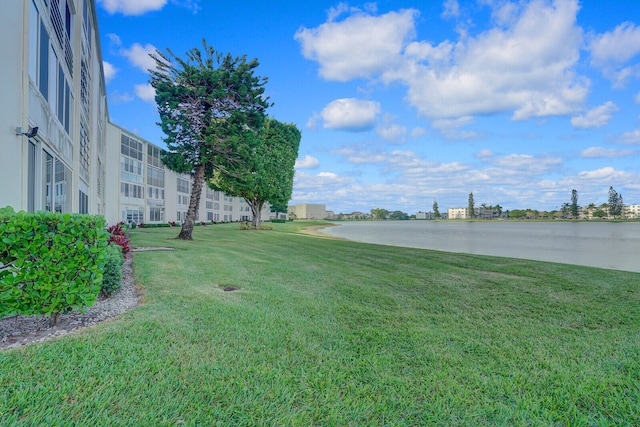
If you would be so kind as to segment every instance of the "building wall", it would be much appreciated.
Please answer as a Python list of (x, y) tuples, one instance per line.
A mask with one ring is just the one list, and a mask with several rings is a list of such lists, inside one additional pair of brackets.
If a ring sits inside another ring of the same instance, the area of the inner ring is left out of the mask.
[(449, 208), (448, 211), (448, 219), (467, 219), (468, 217), (468, 208)]
[[(102, 214), (104, 209), (104, 151), (100, 131), (107, 118), (106, 108), (97, 108), (104, 96), (104, 84), (94, 2), (63, 0), (58, 2), (37, 0), (3, 2), (0, 20), (0, 52), (2, 56), (0, 89), (3, 96), (0, 105), (0, 124), (3, 155), (0, 159), (0, 206), (11, 205), (14, 209), (27, 211), (44, 210)], [(38, 126), (37, 136), (16, 135), (15, 127), (21, 127), (25, 131)]]
[[(184, 221), (189, 206), (193, 181), (190, 174), (180, 174), (170, 170), (163, 165), (160, 159), (161, 148), (112, 123), (107, 124), (107, 158), (110, 165), (107, 180), (118, 185), (111, 185), (107, 193), (106, 214), (107, 222), (111, 224), (119, 221), (141, 223), (155, 223), (180, 222)], [(222, 192), (211, 189), (204, 185), (201, 195), (196, 220), (221, 222), (240, 221), (249, 221), (253, 218), (248, 205), (242, 198), (228, 196)], [(261, 220), (269, 220), (270, 209), (267, 203), (261, 214)]]
[(297, 204), (289, 207), (289, 215), (293, 214), (298, 219), (326, 219), (326, 206), (323, 204)]

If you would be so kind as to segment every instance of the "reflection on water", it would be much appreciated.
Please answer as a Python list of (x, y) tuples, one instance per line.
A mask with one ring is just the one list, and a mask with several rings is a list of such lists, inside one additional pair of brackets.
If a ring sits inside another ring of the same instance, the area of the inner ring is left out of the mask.
[(538, 260), (622, 270), (640, 272), (640, 223), (580, 222), (537, 222), (503, 221), (477, 222), (429, 221), (362, 221), (358, 222), (339, 222), (340, 226), (324, 228), (321, 232), (355, 241), (466, 253)]

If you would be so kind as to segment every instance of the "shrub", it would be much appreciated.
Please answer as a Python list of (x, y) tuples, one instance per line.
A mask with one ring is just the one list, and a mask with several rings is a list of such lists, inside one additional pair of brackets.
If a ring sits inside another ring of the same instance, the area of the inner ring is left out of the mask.
[(274, 227), (270, 225), (264, 224), (259, 225), (261, 226), (255, 227), (251, 224), (247, 222), (243, 222), (242, 224), (241, 222), (240, 229), (243, 230), (256, 230), (269, 231), (274, 230)]
[(53, 323), (57, 322), (58, 314), (92, 305), (97, 297), (102, 282), (104, 261), (108, 236), (105, 230), (104, 218), (97, 216), (49, 212), (26, 213), (21, 211), (16, 213), (10, 208), (0, 209), (0, 317), (17, 314), (26, 315), (43, 314), (52, 316)]
[(121, 287), (123, 275), (122, 270), (122, 266), (124, 262), (124, 257), (121, 246), (114, 244), (109, 244), (106, 249), (103, 277), (100, 294), (105, 297), (107, 297), (111, 295)]
[(106, 230), (109, 234), (109, 243), (116, 244), (122, 248), (122, 253), (125, 254), (130, 251), (130, 239), (126, 232), (124, 228), (124, 222), (120, 222), (116, 224), (111, 226)]

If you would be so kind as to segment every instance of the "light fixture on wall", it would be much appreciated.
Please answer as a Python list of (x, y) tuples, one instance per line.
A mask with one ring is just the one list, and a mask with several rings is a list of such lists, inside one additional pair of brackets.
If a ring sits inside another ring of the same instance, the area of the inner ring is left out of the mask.
[(27, 138), (32, 138), (36, 136), (39, 128), (37, 126), (35, 127), (30, 127), (28, 131), (26, 132), (25, 133), (22, 127), (16, 127), (15, 131), (16, 135), (23, 135), (29, 137)]

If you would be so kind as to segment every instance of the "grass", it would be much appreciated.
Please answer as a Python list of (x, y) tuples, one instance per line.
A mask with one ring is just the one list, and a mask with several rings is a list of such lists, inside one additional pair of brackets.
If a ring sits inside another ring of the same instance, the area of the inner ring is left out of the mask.
[[(195, 228), (193, 242), (175, 241), (176, 229), (142, 229), (131, 232), (135, 246), (171, 246), (177, 250), (135, 253), (136, 278), (145, 291), (144, 304), (117, 319), (60, 339), (0, 353), (0, 425), (129, 426), (454, 426), (511, 425), (640, 426), (640, 275), (585, 267), (366, 244), (300, 235), (301, 228), (314, 222), (275, 224), (276, 231), (241, 231), (236, 223)], [(227, 286), (239, 288), (233, 292), (222, 291)]]

